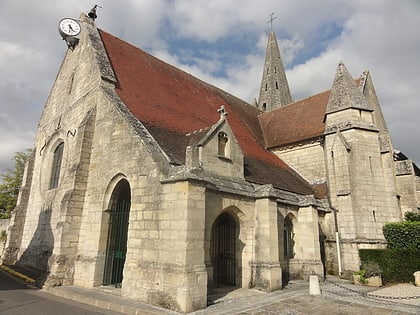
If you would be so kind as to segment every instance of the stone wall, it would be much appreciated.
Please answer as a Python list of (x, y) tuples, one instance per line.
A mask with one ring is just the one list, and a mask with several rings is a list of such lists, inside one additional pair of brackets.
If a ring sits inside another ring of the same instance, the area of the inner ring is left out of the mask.
[[(342, 130), (326, 135), (325, 146), (329, 178), (328, 179), (332, 206), (338, 210), (337, 215), (340, 238), (343, 247), (342, 253), (343, 269), (356, 270), (359, 264), (358, 257), (358, 249), (365, 244), (379, 244), (384, 241), (382, 230), (383, 225), (388, 222), (397, 221), (401, 219), (395, 192), (395, 186), (392, 172), (383, 169), (386, 159), (381, 152), (377, 132), (368, 128), (351, 128), (352, 123), (361, 126), (368, 121), (367, 116), (356, 122), (352, 122)], [(331, 121), (340, 126), (340, 119), (345, 119), (344, 111), (331, 114)], [(349, 119), (355, 119), (353, 109), (350, 113)], [(328, 124), (330, 116), (326, 119)]]
[(325, 160), (323, 147), (319, 141), (308, 143), (297, 146), (292, 146), (288, 148), (278, 149), (274, 150), (273, 152), (299, 173), (302, 176), (311, 183), (318, 182), (325, 182), (326, 180)]
[[(35, 145), (35, 157), (33, 169), (33, 180), (26, 205), (26, 218), (24, 224), (23, 235), (18, 257), (18, 263), (31, 265), (48, 272), (50, 276), (47, 282), (52, 285), (71, 284), (73, 280), (74, 260), (77, 254), (79, 231), (89, 162), (90, 146), (97, 96), (101, 79), (94, 55), (89, 45), (78, 45), (74, 51), (68, 50), (66, 56), (43, 111), (39, 125)], [(60, 143), (64, 143), (64, 148), (59, 182), (57, 187), (50, 189), (49, 183), (51, 175), (54, 150)], [(84, 31), (81, 36), (81, 42), (89, 42), (88, 32)]]
[(413, 167), (413, 162), (410, 160), (405, 160), (401, 161), (395, 161), (396, 176), (397, 192), (399, 196), (399, 199), (402, 217), (404, 217), (405, 212), (417, 211), (418, 203), (417, 199), (418, 189), (418, 177), (416, 177)]

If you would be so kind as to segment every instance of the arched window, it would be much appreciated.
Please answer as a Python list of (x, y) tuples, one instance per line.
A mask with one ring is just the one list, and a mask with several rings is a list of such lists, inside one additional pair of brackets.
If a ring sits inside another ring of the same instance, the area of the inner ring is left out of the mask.
[(226, 157), (227, 154), (226, 149), (227, 144), (228, 140), (228, 138), (227, 134), (223, 132), (219, 132), (218, 137), (218, 155), (224, 157)]
[(62, 141), (56, 148), (54, 152), (53, 161), (50, 180), (49, 189), (52, 189), (58, 187), (59, 178), (60, 176), (60, 172), (62, 161), (63, 154), (64, 144)]

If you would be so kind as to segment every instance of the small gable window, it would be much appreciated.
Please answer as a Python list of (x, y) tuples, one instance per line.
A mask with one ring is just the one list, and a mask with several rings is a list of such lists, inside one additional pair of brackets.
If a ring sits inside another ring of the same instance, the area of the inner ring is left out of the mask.
[(61, 142), (56, 148), (53, 155), (53, 160), (50, 180), (49, 189), (53, 189), (59, 186), (58, 185), (59, 180), (62, 161), (64, 146), (64, 142)]
[(224, 132), (219, 132), (218, 137), (218, 155), (222, 157), (227, 157), (227, 147), (228, 137), (226, 133)]

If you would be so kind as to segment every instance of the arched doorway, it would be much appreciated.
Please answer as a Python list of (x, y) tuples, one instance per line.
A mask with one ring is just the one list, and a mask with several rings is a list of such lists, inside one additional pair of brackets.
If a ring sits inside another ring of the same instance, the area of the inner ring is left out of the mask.
[(107, 243), (105, 258), (105, 263), (103, 281), (103, 285), (112, 285), (116, 287), (121, 287), (123, 276), (123, 271), (127, 249), (127, 239), (130, 207), (131, 203), (131, 193), (129, 184), (124, 178), (116, 186), (111, 196), (110, 206), (108, 210), (106, 210), (109, 214), (109, 219)]
[(212, 227), (211, 238), (211, 245), (210, 254), (213, 267), (213, 280), (216, 288), (224, 286), (236, 286), (236, 254), (237, 223), (229, 213), (225, 212), (217, 218)]
[(293, 223), (290, 217), (288, 216), (287, 216), (284, 221), (284, 254), (285, 258), (290, 258), (288, 259), (294, 258), (294, 240)]
[(279, 236), (279, 246), (283, 246), (281, 250), (279, 248), (279, 253), (283, 253), (282, 264), (282, 285), (286, 286), (290, 280), (291, 276), (290, 269), (290, 260), (294, 258), (295, 254), (294, 247), (295, 243), (294, 238), (294, 232), (293, 223), (294, 217), (290, 214), (285, 217), (285, 218), (280, 220), (280, 215), (278, 223), (282, 225), (282, 230), (279, 224), (278, 228), (279, 227), (278, 233), (283, 233), (282, 240)]

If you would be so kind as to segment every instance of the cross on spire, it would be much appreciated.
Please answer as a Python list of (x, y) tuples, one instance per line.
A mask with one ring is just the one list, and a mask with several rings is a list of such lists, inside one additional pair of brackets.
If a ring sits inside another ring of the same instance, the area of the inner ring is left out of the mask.
[(267, 25), (269, 22), (271, 25), (271, 30), (273, 30), (273, 22), (277, 17), (274, 16), (275, 13), (273, 11), (270, 15), (270, 18), (268, 22), (267, 21)]
[(227, 112), (222, 104), (221, 106), (217, 111), (220, 115), (220, 119), (225, 119), (227, 114)]

